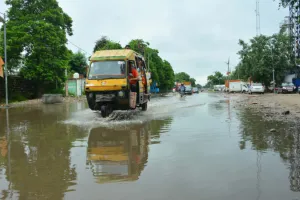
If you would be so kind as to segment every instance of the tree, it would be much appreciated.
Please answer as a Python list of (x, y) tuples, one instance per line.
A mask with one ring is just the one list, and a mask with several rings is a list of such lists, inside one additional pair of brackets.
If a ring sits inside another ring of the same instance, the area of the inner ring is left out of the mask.
[(192, 87), (195, 87), (196, 85), (196, 80), (194, 78), (190, 78), (190, 80), (189, 80), (191, 83)]
[(82, 52), (78, 52), (73, 54), (72, 55), (69, 62), (70, 68), (71, 66), (71, 71), (77, 72), (77, 73), (86, 75), (86, 72), (87, 60), (85, 56)]
[(65, 70), (67, 67), (70, 54), (66, 46), (67, 41), (66, 34), (72, 35), (72, 19), (65, 13), (63, 11), (56, 0), (46, 1), (34, 0), (30, 1), (7, 0), (6, 4), (11, 7), (8, 11), (7, 31), (7, 38), (11, 38), (7, 41), (8, 47), (8, 54), (10, 58), (16, 62), (20, 59), (22, 51), (26, 53), (24, 59), (25, 65), (21, 70), (21, 75), (28, 79), (35, 81), (37, 85), (41, 88), (47, 83), (50, 85), (56, 85), (52, 83), (62, 83), (65, 79)]
[(122, 49), (122, 46), (117, 42), (112, 41), (107, 38), (107, 36), (102, 36), (98, 41), (97, 39), (93, 52), (95, 52), (99, 50), (107, 50), (118, 49)]
[(171, 65), (167, 60), (163, 60), (159, 55), (159, 50), (150, 48), (150, 43), (145, 41), (141, 39), (135, 39), (130, 41), (128, 45), (129, 45), (131, 49), (145, 56), (146, 64), (150, 63), (149, 64), (151, 72), (151, 75), (152, 79), (158, 83), (161, 90), (167, 90), (171, 89), (174, 85), (175, 79), (175, 77), (173, 69)]
[(240, 61), (232, 75), (233, 78), (239, 77), (240, 79), (247, 80), (251, 75), (253, 81), (262, 83), (268, 87), (273, 78), (273, 67), (275, 71), (275, 82), (279, 84), (283, 81), (284, 77), (287, 73), (293, 72), (293, 65), (290, 60), (291, 56), (290, 51), (289, 41), (289, 36), (281, 32), (281, 33), (270, 36), (261, 35), (251, 39), (249, 44), (248, 44), (240, 39), (239, 43), (242, 48), (238, 53), (240, 56)]
[[(129, 45), (131, 49), (143, 55), (148, 56), (145, 54), (148, 48), (148, 54), (150, 49), (149, 48), (150, 43), (148, 42), (143, 41), (145, 40), (139, 39), (133, 39), (135, 40), (131, 40), (128, 45)], [(149, 53), (148, 55), (150, 55)]]
[(163, 62), (162, 71), (164, 79), (163, 78), (160, 82), (160, 84), (162, 87), (163, 88), (167, 89), (167, 90), (172, 88), (174, 86), (175, 78), (174, 72), (172, 67), (170, 63), (168, 61), (164, 60)]
[(184, 72), (180, 72), (180, 73), (175, 74), (175, 81), (179, 82), (190, 81), (190, 75), (188, 75), (188, 74)]
[(225, 82), (225, 78), (221, 72), (217, 71), (213, 74), (215, 75), (211, 75), (207, 77), (208, 85), (223, 85)]
[(197, 89), (198, 88), (202, 88), (202, 85), (198, 84), (196, 84)]

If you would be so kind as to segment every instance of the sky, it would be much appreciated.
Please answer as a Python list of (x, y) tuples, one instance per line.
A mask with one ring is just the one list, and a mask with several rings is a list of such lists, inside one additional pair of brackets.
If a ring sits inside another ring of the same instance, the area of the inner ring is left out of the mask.
[[(112, 40), (119, 42), (124, 46), (132, 39), (142, 39), (150, 43), (151, 48), (158, 49), (162, 58), (170, 62), (175, 72), (186, 72), (200, 84), (205, 84), (208, 76), (216, 71), (220, 71), (225, 74), (227, 70), (226, 62), (230, 56), (231, 70), (238, 64), (239, 60), (237, 53), (240, 48), (238, 44), (239, 38), (247, 41), (256, 35), (256, 15), (255, 10), (256, 4), (256, 0), (187, 0), (183, 1), (165, 0), (112, 0), (108, 1), (100, 0), (58, 0), (59, 4), (63, 9), (73, 20), (73, 36), (68, 37), (69, 41), (68, 47), (75, 52), (81, 49), (87, 52), (87, 56), (91, 54), (96, 40), (101, 38), (101, 36), (106, 36)], [(288, 14), (288, 9), (278, 8), (278, 0), (260, 0), (260, 20), (261, 34), (270, 35), (277, 33), (279, 29), (279, 25)], [(5, 12), (8, 7), (4, 4), (4, 0), (0, 0), (0, 12)]]

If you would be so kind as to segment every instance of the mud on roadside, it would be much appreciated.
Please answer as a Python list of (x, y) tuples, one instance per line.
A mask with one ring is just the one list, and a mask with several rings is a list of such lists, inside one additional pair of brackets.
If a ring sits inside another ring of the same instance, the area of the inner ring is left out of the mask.
[(300, 117), (300, 96), (296, 94), (275, 94), (255, 95), (239, 94), (234, 96), (238, 97), (233, 99), (232, 100), (233, 104), (235, 108), (248, 108), (258, 113), (262, 114), (264, 120), (273, 121), (288, 121), (292, 122), (299, 121)]

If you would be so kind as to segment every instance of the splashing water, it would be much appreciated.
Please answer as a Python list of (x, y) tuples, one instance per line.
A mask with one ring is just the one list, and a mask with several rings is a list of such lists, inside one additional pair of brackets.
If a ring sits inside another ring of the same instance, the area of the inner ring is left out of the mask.
[(74, 113), (72, 115), (69, 119), (62, 123), (75, 125), (83, 127), (117, 127), (127, 126), (131, 124), (140, 124), (150, 120), (163, 119), (168, 117), (174, 114), (180, 110), (204, 105), (206, 104), (198, 101), (198, 95), (181, 98), (177, 95), (170, 95), (165, 97), (152, 99), (148, 104), (148, 109), (145, 113), (139, 109), (132, 111), (131, 110), (125, 111), (114, 111), (110, 116), (106, 118), (102, 118), (100, 112), (87, 109), (81, 110)]

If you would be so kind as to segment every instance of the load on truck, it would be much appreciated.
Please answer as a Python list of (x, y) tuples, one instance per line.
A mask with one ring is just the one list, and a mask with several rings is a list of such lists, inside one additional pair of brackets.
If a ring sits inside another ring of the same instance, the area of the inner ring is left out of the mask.
[(183, 83), (185, 87), (185, 94), (190, 94), (191, 96), (193, 92), (192, 91), (192, 86), (191, 82), (186, 82), (188, 81), (184, 82)]
[(231, 92), (236, 92), (247, 93), (249, 90), (247, 83), (240, 80), (226, 80), (225, 84), (226, 90), (226, 91)]

